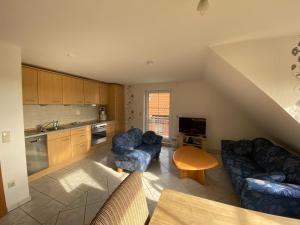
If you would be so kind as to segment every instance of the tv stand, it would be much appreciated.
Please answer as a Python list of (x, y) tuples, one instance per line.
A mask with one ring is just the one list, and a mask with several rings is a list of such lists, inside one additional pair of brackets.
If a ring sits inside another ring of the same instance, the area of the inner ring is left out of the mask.
[(177, 146), (179, 147), (186, 146), (191, 145), (189, 146), (194, 146), (201, 149), (206, 150), (207, 148), (207, 137), (204, 135), (189, 134), (179, 133), (177, 136)]

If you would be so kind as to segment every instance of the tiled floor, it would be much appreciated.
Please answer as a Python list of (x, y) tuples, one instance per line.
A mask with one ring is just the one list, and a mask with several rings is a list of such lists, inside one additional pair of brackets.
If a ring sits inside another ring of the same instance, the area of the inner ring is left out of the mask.
[[(92, 219), (103, 203), (109, 195), (128, 174), (126, 173), (117, 173), (114, 169), (111, 152), (108, 145), (105, 149), (97, 151), (88, 157), (67, 167), (35, 181), (30, 184), (31, 201), (12, 211), (6, 216), (0, 220), (0, 225), (38, 225), (42, 224), (49, 225), (82, 225), (89, 224)], [(181, 180), (177, 178), (178, 172), (172, 162), (173, 149), (164, 147), (162, 151), (160, 161), (153, 162), (148, 170), (143, 176), (143, 182), (150, 212), (152, 213), (159, 198), (161, 191), (165, 188), (173, 189), (182, 192), (234, 205), (238, 205), (238, 201), (233, 191), (228, 177), (221, 164), (220, 154), (214, 154), (220, 163), (219, 167), (207, 171), (207, 185), (203, 186), (198, 183), (188, 179)]]

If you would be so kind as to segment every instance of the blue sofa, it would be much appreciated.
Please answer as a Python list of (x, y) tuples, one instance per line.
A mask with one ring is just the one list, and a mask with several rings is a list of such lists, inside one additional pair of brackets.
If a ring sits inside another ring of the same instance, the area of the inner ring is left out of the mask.
[(162, 136), (157, 135), (152, 131), (148, 131), (144, 133), (138, 128), (134, 128), (129, 130), (129, 131), (125, 133), (119, 134), (113, 137), (112, 144), (112, 151), (114, 154), (114, 158), (117, 168), (124, 169), (128, 171), (135, 171), (144, 172), (148, 167), (152, 159), (158, 159), (161, 151), (162, 141)]
[(225, 168), (228, 172), (235, 191), (240, 196), (241, 202), (241, 206), (245, 208), (272, 214), (289, 217), (300, 218), (300, 157), (294, 155), (282, 148), (263, 138), (258, 138), (251, 141), (247, 140), (234, 141), (226, 140), (222, 140), (222, 159)]

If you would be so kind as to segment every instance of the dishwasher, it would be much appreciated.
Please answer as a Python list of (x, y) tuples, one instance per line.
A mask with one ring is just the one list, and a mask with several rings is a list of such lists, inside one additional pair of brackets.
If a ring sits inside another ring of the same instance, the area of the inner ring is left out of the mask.
[(45, 134), (34, 137), (31, 137), (25, 138), (26, 154), (27, 166), (27, 170), (28, 176), (29, 176), (40, 171), (49, 167), (48, 159), (47, 140), (47, 136), (48, 135)]

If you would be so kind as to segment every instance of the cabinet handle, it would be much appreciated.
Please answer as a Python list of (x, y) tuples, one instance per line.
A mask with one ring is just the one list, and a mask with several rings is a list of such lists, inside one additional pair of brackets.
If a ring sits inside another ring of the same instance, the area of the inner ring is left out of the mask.
[(80, 135), (80, 137), (85, 137), (85, 135)]
[(63, 142), (66, 142), (71, 140), (68, 138), (62, 139)]

